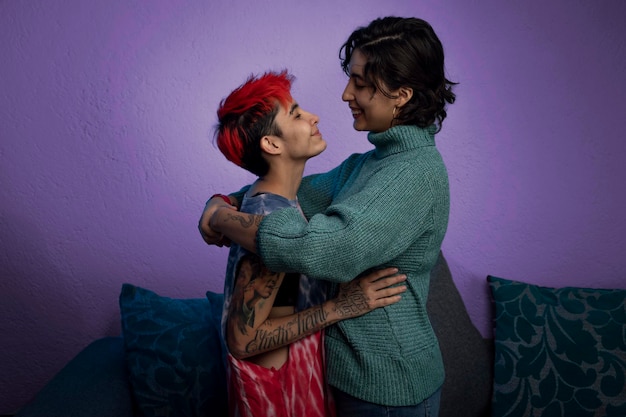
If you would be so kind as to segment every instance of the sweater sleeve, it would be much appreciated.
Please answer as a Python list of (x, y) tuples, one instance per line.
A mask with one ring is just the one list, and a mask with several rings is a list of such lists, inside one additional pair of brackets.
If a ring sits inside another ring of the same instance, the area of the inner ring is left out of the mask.
[(393, 266), (390, 262), (420, 240), (428, 244), (429, 232), (433, 230), (438, 205), (444, 205), (447, 193), (447, 175), (443, 184), (439, 172), (419, 169), (414, 165), (406, 164), (402, 166), (389, 166), (384, 170), (372, 172), (358, 190), (345, 198), (340, 198), (323, 212), (312, 216), (309, 222), (304, 221), (296, 209), (286, 209), (273, 213), (262, 221), (257, 236), (257, 249), (267, 265), (273, 270), (300, 272), (314, 278), (337, 282), (347, 282), (372, 267)]
[(325, 173), (315, 174), (304, 177), (298, 191), (298, 200), (307, 220), (316, 214), (321, 213), (330, 206), (336, 193), (345, 183), (351, 174), (362, 162), (363, 154), (353, 154), (337, 167)]

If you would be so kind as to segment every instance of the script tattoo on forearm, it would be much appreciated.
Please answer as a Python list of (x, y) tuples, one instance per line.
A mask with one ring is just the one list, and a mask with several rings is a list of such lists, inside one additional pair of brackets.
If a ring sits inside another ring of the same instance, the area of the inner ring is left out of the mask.
[(353, 317), (361, 315), (371, 310), (368, 303), (368, 299), (365, 295), (358, 280), (356, 280), (346, 284), (342, 289), (336, 301), (336, 310), (339, 315), (343, 317)]
[(261, 352), (273, 350), (281, 346), (288, 344), (290, 339), (290, 332), (285, 326), (281, 326), (270, 331), (262, 329), (257, 330), (255, 338), (246, 346), (246, 352), (249, 353), (262, 353)]
[[(255, 339), (250, 342), (246, 347), (246, 352), (249, 354), (259, 353), (272, 350), (292, 343), (310, 334), (320, 330), (329, 325), (327, 312), (320, 306), (298, 313), (294, 319), (272, 330), (266, 330), (262, 328), (256, 331)], [(264, 327), (272, 327), (271, 321), (267, 320)]]
[(242, 213), (228, 213), (227, 220), (231, 220), (239, 223), (243, 228), (258, 227), (263, 219), (263, 215), (254, 215)]
[(297, 315), (298, 321), (298, 334), (309, 334), (312, 330), (314, 331), (318, 330), (322, 328), (326, 322), (328, 318), (327, 314), (321, 306), (304, 311)]

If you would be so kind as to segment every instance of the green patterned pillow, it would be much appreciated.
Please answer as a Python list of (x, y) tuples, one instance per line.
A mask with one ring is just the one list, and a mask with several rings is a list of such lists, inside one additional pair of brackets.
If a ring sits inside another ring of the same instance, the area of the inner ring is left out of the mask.
[(219, 333), (223, 298), (222, 294), (207, 294), (208, 298), (188, 299), (174, 299), (160, 296), (154, 292), (125, 283), (119, 298), (127, 365), (135, 402), (143, 416), (172, 416), (205, 417), (226, 415), (226, 387), (225, 370)]
[(488, 280), (495, 306), (495, 358), (493, 404), (493, 417), (540, 416), (558, 417), (589, 416), (626, 416), (626, 290), (593, 289), (568, 287), (556, 289), (527, 284), (489, 276)]

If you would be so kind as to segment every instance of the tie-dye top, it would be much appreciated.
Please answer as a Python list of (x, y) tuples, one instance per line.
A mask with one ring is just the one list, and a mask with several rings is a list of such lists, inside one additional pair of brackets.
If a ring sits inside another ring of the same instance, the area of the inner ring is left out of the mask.
[[(240, 209), (241, 212), (266, 215), (272, 212), (283, 208), (292, 207), (300, 209), (299, 205), (297, 200), (291, 200), (276, 194), (268, 193), (264, 193), (252, 195), (249, 192), (244, 195)], [(300, 275), (298, 300), (296, 307), (296, 311), (300, 311), (313, 306), (321, 304), (327, 299), (329, 284), (324, 281), (310, 279), (304, 275)], [(235, 276), (238, 262), (242, 257), (251, 252), (234, 243), (231, 246), (229, 254), (224, 287), (224, 304), (222, 318), (222, 334), (226, 336), (226, 324), (227, 316), (235, 284)]]

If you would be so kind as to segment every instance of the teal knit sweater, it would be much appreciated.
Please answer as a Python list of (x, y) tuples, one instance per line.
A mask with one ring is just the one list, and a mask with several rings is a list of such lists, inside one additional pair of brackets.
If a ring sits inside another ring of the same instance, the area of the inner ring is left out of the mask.
[(439, 345), (428, 318), (426, 306), (431, 270), (437, 258), (447, 228), (449, 212), (449, 189), (447, 171), (434, 142), (435, 126), (425, 129), (414, 126), (398, 126), (381, 133), (369, 133), (368, 140), (376, 147), (370, 152), (352, 155), (330, 172), (304, 177), (297, 196), (308, 221), (304, 221), (297, 209), (288, 208), (272, 213), (261, 222), (257, 237), (258, 252), (269, 268), (276, 271), (299, 272), (314, 278), (340, 283), (348, 281), (372, 268), (394, 266), (407, 276), (407, 289), (399, 303), (373, 311), (358, 318), (343, 321), (326, 329), (328, 383), (355, 397), (379, 404), (397, 406), (418, 404), (437, 390), (443, 383), (444, 371)]

